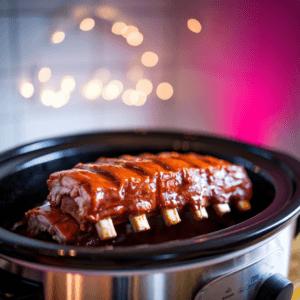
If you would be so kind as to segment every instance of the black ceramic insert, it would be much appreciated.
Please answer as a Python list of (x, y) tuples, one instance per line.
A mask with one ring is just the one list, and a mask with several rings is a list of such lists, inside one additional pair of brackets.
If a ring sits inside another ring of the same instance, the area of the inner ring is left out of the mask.
[[(58, 266), (84, 267), (88, 269), (114, 269), (163, 263), (186, 260), (197, 257), (206, 257), (213, 254), (227, 252), (238, 248), (245, 247), (272, 232), (296, 215), (299, 210), (300, 204), (299, 176), (300, 170), (300, 163), (289, 156), (249, 145), (228, 140), (217, 137), (207, 136), (195, 133), (191, 134), (172, 132), (153, 131), (149, 132), (131, 131), (104, 132), (78, 135), (41, 141), (17, 148), (0, 155), (0, 253), (26, 261), (42, 264), (54, 264)], [(46, 182), (50, 174), (56, 171), (71, 168), (79, 162), (93, 162), (100, 156), (115, 157), (124, 154), (136, 154), (146, 152), (157, 153), (164, 151), (192, 152), (211, 155), (239, 164), (244, 165), (254, 185), (254, 194), (252, 202), (253, 210), (245, 215), (236, 214), (237, 225), (211, 233), (186, 239), (153, 245), (147, 245), (137, 248), (133, 246), (129, 247), (87, 248), (60, 245), (50, 242), (40, 241), (15, 234), (8, 230), (17, 221), (22, 218), (24, 212), (38, 204), (45, 199), (48, 193)], [(69, 255), (69, 250), (75, 250), (76, 256)]]

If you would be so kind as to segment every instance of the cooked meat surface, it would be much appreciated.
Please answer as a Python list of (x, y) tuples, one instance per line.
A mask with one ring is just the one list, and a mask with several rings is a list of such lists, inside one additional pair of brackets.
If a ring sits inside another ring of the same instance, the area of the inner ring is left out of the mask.
[(28, 222), (27, 232), (28, 236), (33, 237), (37, 235), (42, 232), (48, 232), (52, 237), (56, 241), (61, 244), (75, 240), (76, 236), (79, 232), (79, 226), (77, 222), (73, 218), (67, 214), (65, 214), (57, 207), (50, 206), (49, 204), (45, 204), (44, 206), (38, 207), (27, 212), (26, 215)]
[[(116, 237), (113, 226), (129, 219), (135, 231), (141, 231), (150, 229), (146, 216), (161, 213), (168, 226), (180, 222), (178, 211), (187, 206), (193, 213), (196, 219), (207, 218), (206, 207), (213, 206), (219, 216), (230, 210), (229, 205), (233, 204), (241, 211), (247, 210), (251, 208), (249, 201), (252, 195), (252, 184), (244, 168), (210, 156), (204, 156), (192, 153), (182, 154), (172, 152), (155, 155), (151, 154), (142, 154), (137, 157), (126, 155), (119, 159), (105, 158), (99, 158), (97, 162), (86, 164), (80, 163), (70, 170), (60, 171), (52, 174), (47, 182), (49, 187), (50, 193), (47, 199), (51, 205), (44, 208), (38, 208), (27, 213), (28, 225), (28, 234), (33, 237), (41, 227), (51, 233), (55, 232), (55, 237), (61, 244), (68, 240), (57, 228), (58, 224), (65, 222), (64, 215), (72, 220), (72, 224), (79, 224), (81, 231), (92, 231), (96, 227), (101, 239)], [(56, 209), (63, 216), (57, 221), (54, 217)]]

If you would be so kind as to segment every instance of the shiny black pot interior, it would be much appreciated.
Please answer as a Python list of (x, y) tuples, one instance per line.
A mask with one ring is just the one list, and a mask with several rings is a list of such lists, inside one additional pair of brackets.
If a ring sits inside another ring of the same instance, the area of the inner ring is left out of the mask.
[[(215, 137), (191, 134), (168, 132), (131, 132), (103, 132), (46, 140), (21, 147), (5, 153), (0, 156), (0, 230), (0, 252), (6, 255), (27, 261), (65, 266), (95, 268), (101, 264), (101, 268), (114, 268), (122, 265), (127, 267), (139, 265), (143, 266), (160, 262), (182, 260), (231, 251), (240, 247), (254, 243), (272, 231), (279, 230), (280, 226), (299, 211), (299, 170), (297, 161), (284, 155), (252, 146)], [(24, 215), (24, 212), (45, 200), (48, 193), (46, 182), (50, 174), (56, 171), (71, 168), (79, 162), (93, 162), (100, 156), (115, 157), (124, 154), (136, 154), (144, 152), (155, 153), (174, 150), (180, 152), (193, 152), (212, 155), (245, 166), (254, 186), (254, 193), (252, 203), (253, 208), (249, 213), (240, 214), (233, 210), (232, 214), (238, 224), (226, 229), (200, 236), (154, 245), (139, 246), (138, 251), (136, 247), (105, 247), (100, 249), (58, 245), (58, 244), (31, 239), (18, 235), (7, 230)]]

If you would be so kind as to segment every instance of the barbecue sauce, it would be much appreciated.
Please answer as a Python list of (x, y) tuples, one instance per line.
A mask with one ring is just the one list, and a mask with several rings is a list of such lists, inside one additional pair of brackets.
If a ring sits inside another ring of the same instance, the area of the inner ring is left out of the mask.
[[(48, 181), (50, 192), (48, 199), (52, 207), (74, 218), (80, 224), (80, 232), (76, 231), (75, 237), (66, 242), (79, 246), (87, 247), (136, 245), (143, 244), (155, 244), (197, 236), (225, 228), (236, 223), (230, 214), (221, 218), (217, 216), (210, 206), (217, 203), (229, 203), (230, 201), (249, 200), (252, 195), (252, 184), (243, 168), (209, 156), (202, 156), (195, 154), (162, 153), (158, 155), (144, 154), (139, 157), (125, 156), (121, 159), (111, 159), (101, 158), (94, 164), (78, 164), (72, 170), (57, 172), (51, 175)], [(112, 217), (118, 236), (114, 239), (102, 241), (98, 238), (94, 225), (97, 221), (107, 217)], [(133, 233), (131, 227), (127, 222), (130, 214), (134, 215), (147, 214), (151, 230), (145, 232)], [(181, 223), (168, 228), (163, 222), (158, 212), (163, 208), (176, 208), (180, 214), (184, 216)], [(191, 213), (186, 209), (197, 210), (200, 206), (207, 207), (209, 219), (195, 222)], [(60, 188), (59, 193), (52, 193)], [(83, 202), (84, 194), (87, 200)]]
[(128, 223), (123, 223), (115, 226), (118, 235), (115, 239), (107, 240), (100, 240), (95, 230), (89, 233), (81, 232), (73, 245), (84, 247), (96, 247), (111, 246), (115, 247), (122, 246), (132, 246), (149, 244), (150, 245), (163, 243), (196, 237), (223, 229), (236, 224), (236, 222), (233, 217), (229, 214), (219, 218), (212, 209), (208, 209), (210, 218), (202, 221), (195, 221), (191, 213), (187, 212), (181, 215), (182, 221), (178, 224), (168, 227), (164, 223), (160, 215), (148, 219), (151, 229), (147, 231), (136, 233), (132, 232), (131, 225)]
[[(76, 237), (71, 241), (66, 244), (83, 247), (96, 247), (111, 246), (115, 247), (122, 246), (132, 246), (150, 244), (148, 245), (157, 244), (179, 240), (183, 240), (188, 238), (199, 237), (205, 234), (213, 232), (230, 227), (244, 220), (239, 217), (239, 221), (236, 220), (236, 215), (239, 214), (235, 211), (222, 217), (217, 216), (213, 209), (209, 208), (208, 207), (209, 219), (196, 222), (190, 212), (184, 211), (181, 212), (182, 221), (178, 224), (170, 227), (167, 227), (159, 215), (148, 218), (151, 229), (147, 231), (136, 233), (132, 231), (131, 225), (127, 222), (115, 226), (118, 235), (116, 238), (109, 240), (100, 240), (95, 230), (91, 230), (90, 232), (76, 232)], [(47, 232), (40, 232), (34, 237), (37, 239), (43, 241), (54, 242), (51, 235)], [(14, 229), (14, 232), (24, 236), (28, 236), (26, 222), (24, 222)], [(248, 214), (245, 219), (249, 217)]]
[(162, 153), (158, 155), (148, 154), (143, 154), (138, 157), (125, 156), (121, 159), (108, 159), (102, 158), (94, 164), (79, 164), (71, 170), (58, 172), (51, 175), (48, 181), (50, 192), (47, 200), (53, 205), (60, 205), (63, 194), (53, 194), (52, 191), (58, 188), (57, 183), (62, 182), (60, 187), (65, 188), (63, 181), (68, 177), (83, 188), (86, 196), (78, 210), (83, 217), (90, 222), (95, 222), (109, 216), (114, 218), (123, 215), (133, 215), (146, 214), (162, 208), (180, 208), (188, 205), (197, 210), (201, 206), (207, 207), (211, 204), (226, 203), (242, 199), (249, 200), (252, 195), (252, 185), (243, 167), (234, 165), (222, 160), (207, 156), (202, 156), (195, 154)]

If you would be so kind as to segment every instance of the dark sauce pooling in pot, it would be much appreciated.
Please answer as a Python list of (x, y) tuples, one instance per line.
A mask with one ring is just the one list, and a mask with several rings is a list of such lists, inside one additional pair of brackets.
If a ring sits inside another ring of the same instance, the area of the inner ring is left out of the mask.
[[(177, 240), (181, 240), (194, 237), (199, 236), (219, 230), (223, 229), (236, 224), (235, 215), (241, 214), (234, 211), (222, 217), (217, 216), (213, 209), (209, 208), (208, 207), (209, 219), (199, 221), (195, 221), (191, 213), (187, 212), (182, 214), (181, 222), (179, 224), (168, 227), (165, 225), (163, 220), (160, 216), (150, 217), (148, 219), (151, 229), (147, 231), (136, 233), (132, 232), (132, 226), (128, 223), (122, 223), (115, 226), (118, 235), (115, 239), (105, 240), (100, 240), (96, 232), (80, 232), (73, 245), (84, 247), (118, 246), (130, 246), (150, 244), (158, 244)], [(45, 241), (54, 242), (50, 234), (43, 232), (34, 238)], [(21, 225), (14, 232), (27, 237), (26, 225)]]
[(157, 244), (190, 238), (203, 235), (209, 233), (226, 228), (235, 224), (236, 224), (231, 214), (219, 218), (212, 209), (209, 209), (209, 214), (210, 218), (202, 221), (195, 221), (190, 213), (186, 213), (181, 219), (179, 224), (167, 227), (160, 216), (154, 217), (148, 219), (151, 229), (147, 231), (136, 233), (132, 232), (131, 225), (123, 223), (115, 226), (118, 235), (115, 239), (103, 241), (100, 240), (96, 232), (86, 233), (81, 232), (78, 237), (77, 241), (75, 243), (76, 246), (90, 247), (109, 246), (107, 245), (118, 246), (129, 246), (149, 244)]
[[(259, 173), (249, 172), (249, 176), (253, 184), (253, 196), (251, 202), (252, 207), (251, 211), (244, 213), (239, 213), (233, 206), (231, 213), (226, 214), (222, 217), (218, 217), (215, 212), (210, 206), (207, 210), (210, 218), (200, 221), (195, 221), (191, 213), (187, 212), (181, 214), (181, 223), (168, 227), (164, 223), (160, 216), (148, 217), (151, 230), (133, 234), (130, 223), (123, 223), (115, 226), (118, 235), (115, 239), (103, 241), (99, 239), (96, 231), (90, 233), (80, 232), (78, 236), (72, 245), (84, 247), (99, 247), (111, 245), (115, 247), (120, 246), (131, 246), (149, 244), (157, 244), (195, 237), (203, 238), (205, 234), (221, 230), (242, 222), (258, 214), (268, 207), (274, 199), (276, 193), (274, 186)], [(26, 207), (21, 210), (17, 215), (14, 205), (10, 206), (6, 203), (5, 213), (10, 217), (2, 218), (1, 227), (11, 230), (14, 223), (21, 219), (22, 213), (30, 208), (32, 199), (38, 199), (45, 198), (37, 193), (36, 197), (31, 196), (25, 197), (23, 195), (16, 200), (18, 204), (22, 205), (26, 204)], [(43, 233), (35, 237), (40, 240), (56, 243), (48, 233)], [(26, 225), (15, 228), (14, 232), (27, 237)]]

